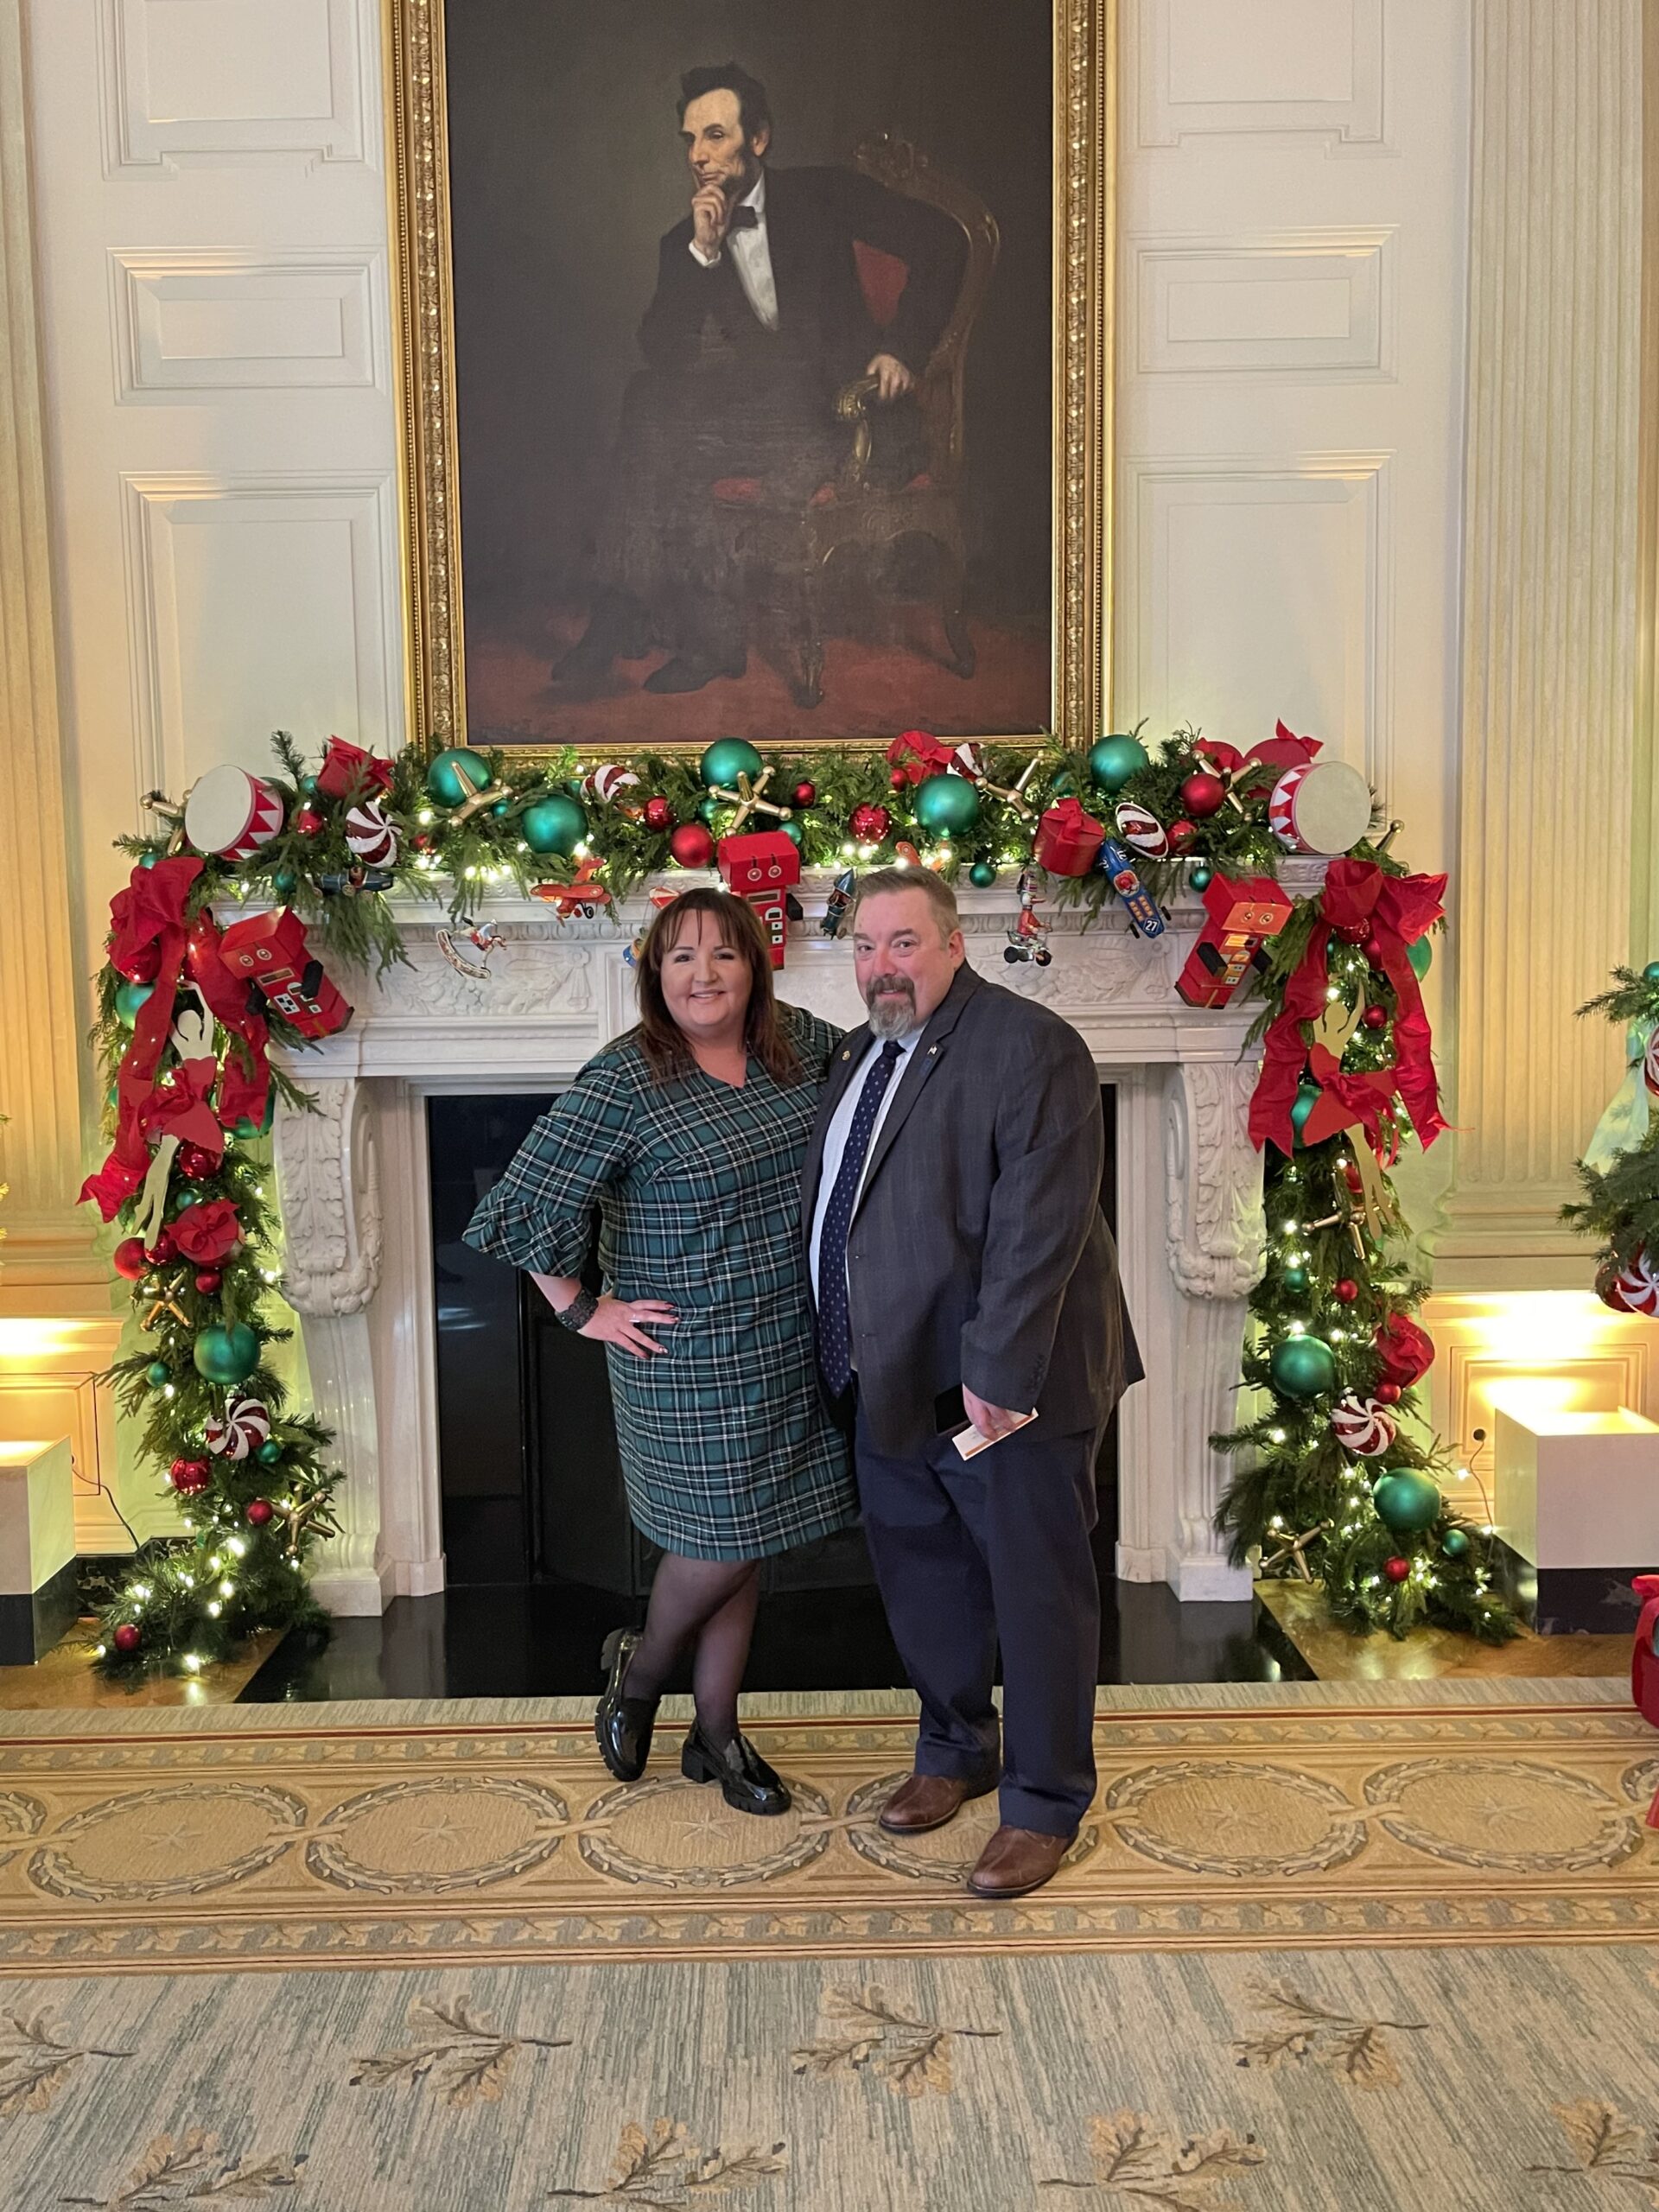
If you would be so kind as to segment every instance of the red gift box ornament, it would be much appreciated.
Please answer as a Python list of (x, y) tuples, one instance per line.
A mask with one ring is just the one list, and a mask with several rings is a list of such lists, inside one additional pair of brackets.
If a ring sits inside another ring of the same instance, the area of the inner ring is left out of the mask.
[(800, 880), (801, 855), (791, 838), (779, 830), (726, 837), (718, 845), (717, 868), (732, 892), (746, 899), (760, 921), (769, 943), (772, 967), (784, 967), (788, 916), (787, 893)]
[(1267, 939), (1280, 934), (1291, 917), (1294, 904), (1272, 878), (1235, 880), (1214, 874), (1202, 895), (1208, 918), (1177, 981), (1178, 994), (1192, 1007), (1219, 1007), (1227, 1005)]
[(341, 800), (353, 797), (367, 799), (391, 790), (395, 772), (392, 761), (336, 736), (329, 737), (315, 780), (318, 792), (332, 799)]
[(324, 975), (321, 962), (309, 953), (303, 926), (293, 912), (285, 908), (238, 920), (224, 931), (219, 947), (220, 961), (232, 976), (257, 986), (266, 1005), (309, 1039), (321, 1039), (345, 1027), (353, 1010), (335, 985)]
[(1038, 865), (1052, 874), (1078, 878), (1092, 869), (1105, 836), (1104, 824), (1088, 814), (1075, 797), (1068, 797), (1046, 810), (1039, 821), (1033, 855)]

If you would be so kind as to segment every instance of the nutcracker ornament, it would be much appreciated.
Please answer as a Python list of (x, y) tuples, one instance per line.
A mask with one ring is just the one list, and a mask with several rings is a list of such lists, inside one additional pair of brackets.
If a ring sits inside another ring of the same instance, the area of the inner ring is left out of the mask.
[(1258, 960), (1263, 943), (1284, 929), (1293, 912), (1292, 902), (1271, 877), (1236, 880), (1213, 874), (1201, 895), (1208, 918), (1177, 981), (1178, 994), (1192, 1007), (1220, 1007), (1228, 1004), (1243, 977)]
[(724, 837), (718, 847), (717, 865), (731, 892), (747, 900), (760, 921), (768, 940), (773, 969), (784, 968), (789, 914), (788, 890), (801, 879), (800, 855), (791, 841), (780, 831), (771, 830)]
[(1019, 916), (1008, 932), (1003, 956), (1006, 963), (1032, 962), (1042, 966), (1050, 964), (1052, 956), (1046, 942), (1047, 925), (1036, 912), (1038, 892), (1035, 869), (1022, 868), (1018, 881)]
[(341, 1030), (351, 1019), (353, 1007), (323, 971), (321, 961), (309, 953), (303, 926), (292, 911), (285, 908), (238, 920), (225, 931), (219, 945), (219, 958), (232, 977), (256, 986), (264, 1002), (308, 1039), (319, 1039)]
[(855, 872), (849, 868), (840, 873), (826, 899), (825, 909), (820, 926), (823, 934), (832, 940), (838, 938), (852, 906), (855, 880)]

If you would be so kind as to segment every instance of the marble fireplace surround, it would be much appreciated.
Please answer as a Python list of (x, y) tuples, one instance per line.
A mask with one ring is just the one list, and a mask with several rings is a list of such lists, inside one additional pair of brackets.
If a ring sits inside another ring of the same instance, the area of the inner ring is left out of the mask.
[[(485, 981), (458, 974), (435, 942), (442, 910), (413, 903), (402, 916), (410, 961), (383, 977), (340, 976), (358, 1012), (347, 1030), (290, 1062), (319, 1110), (278, 1113), (275, 1147), (286, 1241), (284, 1291), (300, 1318), (318, 1417), (333, 1427), (345, 1471), (340, 1535), (319, 1559), (317, 1595), (336, 1614), (378, 1614), (393, 1595), (430, 1595), (444, 1586), (435, 1375), (435, 1315), (424, 1098), (434, 1094), (556, 1089), (632, 1019), (632, 977), (623, 954), (645, 906), (630, 904), (618, 921), (558, 923), (536, 901), (492, 900), (501, 933)], [(1119, 1574), (1128, 1581), (1166, 1581), (1184, 1601), (1239, 1599), (1249, 1595), (1249, 1573), (1229, 1565), (1211, 1524), (1227, 1470), (1207, 1439), (1235, 1421), (1245, 1300), (1262, 1267), (1262, 1166), (1245, 1128), (1255, 1066), (1243, 1043), (1259, 1001), (1217, 1012), (1188, 1009), (1173, 987), (1203, 918), (1195, 900), (1179, 906), (1163, 938), (1146, 944), (1115, 911), (1094, 922), (1051, 906), (1052, 964), (1007, 964), (1001, 955), (1017, 903), (1007, 883), (962, 898), (970, 963), (988, 979), (1039, 999), (1075, 1026), (1118, 1096), (1118, 1231), (1125, 1286), (1148, 1372), (1122, 1408)], [(801, 887), (806, 920), (793, 926), (780, 987), (785, 997), (848, 1027), (860, 1017), (849, 950), (819, 931), (827, 878)], [(1287, 871), (1287, 888), (1303, 892), (1319, 880), (1315, 863)]]

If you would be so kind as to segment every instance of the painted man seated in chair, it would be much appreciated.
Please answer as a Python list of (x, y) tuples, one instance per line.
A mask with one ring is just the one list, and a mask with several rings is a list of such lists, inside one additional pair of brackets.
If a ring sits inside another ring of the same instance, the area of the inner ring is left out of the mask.
[[(607, 680), (613, 662), (665, 647), (671, 657), (645, 683), (652, 693), (690, 692), (747, 669), (748, 581), (757, 566), (785, 575), (798, 665), (791, 687), (803, 705), (821, 696), (817, 582), (853, 510), (870, 499), (900, 502), (865, 539), (876, 543), (912, 529), (936, 537), (946, 559), (945, 616), (957, 672), (971, 673), (973, 656), (961, 614), (962, 543), (950, 467), (960, 449), (961, 345), (995, 249), (994, 225), (969, 255), (970, 230), (959, 214), (878, 180), (884, 149), (861, 149), (860, 168), (769, 169), (772, 122), (764, 88), (734, 64), (694, 69), (683, 79), (679, 119), (694, 187), (690, 214), (661, 239), (657, 290), (639, 330), (647, 367), (631, 380), (596, 549), (594, 602), (586, 634), (553, 669), (560, 688), (589, 689)], [(939, 509), (930, 520), (903, 520), (905, 500)]]

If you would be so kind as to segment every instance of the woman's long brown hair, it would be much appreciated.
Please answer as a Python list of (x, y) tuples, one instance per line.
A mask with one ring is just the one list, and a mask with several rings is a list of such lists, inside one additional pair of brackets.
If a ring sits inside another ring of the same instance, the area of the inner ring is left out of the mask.
[(636, 964), (639, 1040), (655, 1082), (666, 1082), (691, 1072), (696, 1062), (668, 1007), (662, 983), (662, 969), (690, 917), (702, 912), (714, 916), (723, 944), (744, 955), (752, 979), (744, 1027), (747, 1049), (776, 1080), (790, 1084), (803, 1074), (801, 1060), (782, 1020), (773, 987), (770, 948), (759, 919), (744, 899), (709, 886), (691, 888), (656, 915), (646, 933)]

